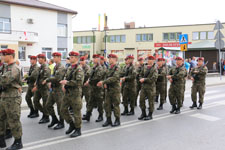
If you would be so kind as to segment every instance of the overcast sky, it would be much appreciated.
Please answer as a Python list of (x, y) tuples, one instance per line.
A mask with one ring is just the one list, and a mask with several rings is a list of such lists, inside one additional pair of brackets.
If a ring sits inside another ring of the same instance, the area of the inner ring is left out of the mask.
[(225, 22), (225, 6), (223, 0), (41, 0), (47, 2), (71, 9), (77, 11), (78, 15), (73, 19), (73, 31), (88, 30), (98, 27), (98, 14), (101, 14), (101, 29), (103, 29), (104, 23), (103, 17), (105, 12), (108, 17), (108, 25), (110, 29), (123, 28), (125, 22), (135, 21), (137, 27), (142, 27), (174, 25), (197, 24), (210, 23), (214, 23), (218, 18), (221, 22)]

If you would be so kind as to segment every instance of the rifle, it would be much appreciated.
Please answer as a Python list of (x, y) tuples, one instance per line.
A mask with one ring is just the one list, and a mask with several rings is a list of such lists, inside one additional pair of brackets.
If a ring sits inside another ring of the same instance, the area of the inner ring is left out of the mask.
[[(76, 70), (74, 69), (78, 69), (77, 68), (79, 64), (79, 62), (76, 67), (73, 68), (68, 77), (66, 77), (67, 82), (68, 81), (72, 79), (74, 71)], [(70, 86), (66, 85), (63, 87), (67, 90), (65, 91), (68, 91), (69, 87)], [(68, 68), (67, 67), (67, 69), (68, 69)], [(67, 72), (67, 71), (66, 70), (66, 72)]]
[(144, 74), (144, 78), (147, 78), (150, 73), (152, 68), (154, 68), (154, 67), (156, 63), (154, 61), (154, 63), (151, 68), (147, 70), (148, 71)]
[[(196, 73), (192, 74), (192, 76), (194, 79), (195, 80), (199, 80), (199, 74), (194, 74)], [(199, 70), (202, 70), (206, 65), (207, 67), (208, 62), (208, 60), (204, 65), (199, 68)]]

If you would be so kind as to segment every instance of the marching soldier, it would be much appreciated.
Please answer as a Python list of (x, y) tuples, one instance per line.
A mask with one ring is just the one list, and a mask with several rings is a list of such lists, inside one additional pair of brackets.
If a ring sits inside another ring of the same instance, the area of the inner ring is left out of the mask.
[(177, 66), (171, 69), (168, 76), (167, 77), (170, 82), (171, 82), (169, 90), (169, 99), (172, 106), (172, 111), (171, 109), (170, 113), (180, 114), (180, 109), (182, 106), (182, 98), (184, 90), (185, 89), (183, 89), (185, 85), (184, 84), (183, 86), (184, 82), (187, 72), (186, 74), (186, 70), (183, 64), (183, 59), (181, 57), (177, 57), (176, 60), (176, 64)]
[[(38, 57), (38, 61), (41, 66), (39, 67), (39, 71), (35, 84), (34, 89), (33, 87), (32, 92), (36, 92), (34, 94), (34, 99), (33, 99), (36, 110), (37, 109), (43, 113), (43, 115), (39, 123), (40, 124), (48, 123), (50, 121), (46, 105), (49, 93), (49, 89), (47, 85), (47, 83), (43, 84), (43, 81), (50, 77), (51, 70), (50, 72), (50, 70), (46, 64), (46, 56), (44, 54), (40, 54), (36, 57)], [(41, 98), (43, 102), (43, 105), (41, 105), (40, 100)]]
[(158, 108), (157, 109), (157, 110), (161, 110), (163, 109), (163, 105), (165, 101), (166, 95), (165, 97), (166, 91), (166, 86), (167, 82), (165, 81), (166, 79), (167, 72), (166, 68), (163, 64), (163, 58), (158, 58), (157, 63), (158, 74), (158, 78), (156, 84), (156, 100), (157, 102), (160, 95), (160, 104)]
[[(193, 82), (191, 94), (192, 99), (193, 103), (193, 105), (189, 108), (194, 109), (192, 108), (198, 107), (196, 108), (198, 109), (202, 109), (202, 106), (204, 102), (205, 86), (206, 88), (205, 81), (208, 70), (208, 68), (204, 64), (204, 60), (201, 56), (198, 60), (198, 62), (197, 67), (192, 69), (191, 72), (191, 79)], [(197, 107), (197, 93), (199, 94), (199, 106)]]
[(84, 56), (80, 57), (80, 64), (84, 72), (84, 80), (82, 88), (82, 98), (85, 97), (86, 104), (86, 108), (87, 108), (89, 104), (88, 104), (90, 97), (90, 86), (88, 85), (85, 86), (84, 84), (87, 82), (90, 76), (90, 67), (86, 64), (86, 60)]
[[(110, 66), (107, 73), (106, 78), (105, 80), (98, 82), (97, 86), (100, 87), (105, 86), (103, 87), (107, 89), (106, 93), (106, 97), (104, 105), (107, 120), (106, 121), (103, 125), (103, 127), (106, 127), (110, 125), (114, 127), (119, 126), (120, 124), (120, 106), (119, 108), (120, 102), (120, 70), (118, 65), (117, 64), (118, 57), (114, 54), (110, 54), (108, 57)], [(112, 104), (115, 118), (115, 121), (113, 125), (112, 123), (111, 116), (112, 110)]]
[(103, 87), (98, 87), (97, 84), (99, 81), (104, 80), (104, 71), (100, 64), (100, 55), (96, 54), (94, 54), (93, 57), (93, 61), (94, 65), (92, 69), (91, 70), (90, 78), (89, 79), (85, 84), (85, 86), (91, 85), (90, 86), (90, 97), (87, 108), (87, 112), (85, 116), (81, 119), (85, 120), (90, 121), (90, 119), (94, 106), (97, 105), (97, 107), (99, 115), (97, 120), (96, 121), (96, 122), (100, 122), (103, 121)]
[(6, 147), (5, 139), (4, 138), (5, 130), (4, 125), (5, 127), (6, 118), (12, 133), (12, 134), (15, 140), (12, 146), (8, 147), (7, 150), (23, 149), (22, 138), (22, 126), (20, 120), (21, 108), (22, 96), (21, 98), (22, 88), (22, 81), (21, 72), (19, 68), (16, 64), (14, 59), (15, 57), (15, 51), (11, 49), (7, 49), (2, 52), (4, 56), (4, 62), (7, 64), (5, 72), (1, 75), (0, 76), (0, 83), (2, 87), (2, 90), (0, 104), (0, 148), (2, 148)]
[(31, 65), (29, 69), (28, 76), (23, 80), (27, 81), (28, 87), (26, 94), (25, 99), (29, 108), (30, 108), (30, 112), (28, 116), (26, 117), (30, 118), (34, 118), (39, 117), (38, 110), (35, 108), (31, 98), (34, 96), (34, 92), (33, 94), (32, 90), (34, 87), (34, 85), (38, 75), (39, 68), (37, 64), (37, 57), (35, 56), (30, 56), (30, 61)]
[[(72, 137), (76, 137), (81, 135), (81, 129), (82, 119), (81, 115), (82, 103), (81, 97), (82, 93), (82, 88), (84, 77), (84, 73), (78, 62), (79, 60), (79, 53), (72, 51), (69, 53), (71, 66), (68, 69), (65, 76), (65, 79), (59, 82), (63, 85), (63, 90), (65, 93), (62, 103), (61, 108), (61, 113), (66, 122), (69, 124), (69, 128), (66, 132), (66, 134), (68, 134), (73, 133), (69, 136)], [(70, 116), (68, 108), (71, 106), (74, 113), (72, 117), (71, 114)]]
[(142, 69), (143, 71), (144, 64), (144, 60), (141, 56), (139, 59), (138, 57), (138, 64), (139, 62), (136, 72), (136, 95), (135, 106), (137, 106), (137, 104), (139, 93), (141, 89), (141, 84), (139, 80), (140, 80), (140, 74)]
[[(122, 80), (123, 86), (125, 86), (121, 88), (123, 88), (123, 98), (124, 112), (120, 114), (122, 115), (133, 115), (135, 114), (134, 109), (135, 105), (136, 89), (136, 72), (135, 68), (133, 64), (134, 57), (132, 56), (128, 56), (127, 59), (127, 65), (126, 65), (124, 74), (121, 80)], [(128, 109), (128, 105), (130, 102), (130, 112)]]
[[(55, 63), (55, 67), (53, 69), (53, 73), (51, 77), (46, 79), (41, 83), (44, 85), (47, 83), (51, 84), (49, 85), (52, 90), (50, 92), (47, 100), (46, 107), (48, 111), (49, 114), (51, 115), (52, 119), (51, 123), (48, 126), (48, 128), (55, 126), (54, 130), (56, 130), (64, 128), (64, 120), (60, 111), (61, 106), (63, 97), (62, 84), (61, 86), (60, 81), (64, 78), (65, 72), (66, 71), (64, 66), (61, 63), (61, 53), (57, 52), (56, 52), (52, 54), (54, 63)], [(54, 104), (56, 103), (57, 105), (57, 110), (59, 117), (59, 121), (58, 118), (56, 116), (54, 109)], [(55, 125), (57, 124), (57, 126), (56, 127)]]
[(165, 103), (167, 99), (167, 84), (168, 86), (167, 82), (168, 84), (167, 80), (168, 82), (167, 78), (168, 72), (168, 67), (166, 63), (166, 61), (163, 57), (162, 60), (162, 61), (164, 68), (165, 66), (166, 72), (166, 76), (164, 77), (165, 79), (164, 78), (165, 84)]
[[(158, 72), (154, 62), (155, 62), (155, 58), (154, 56), (150, 56), (146, 59), (148, 59), (148, 62), (146, 66), (144, 66), (143, 71), (142, 69), (140, 77), (140, 82), (142, 85), (140, 95), (140, 107), (142, 112), (140, 117), (137, 119), (142, 120), (150, 120), (152, 119), (152, 115), (154, 110), (154, 100), (156, 93), (156, 83), (158, 76)], [(146, 114), (146, 108), (145, 101), (146, 97), (148, 98), (149, 106), (149, 112), (147, 116)]]

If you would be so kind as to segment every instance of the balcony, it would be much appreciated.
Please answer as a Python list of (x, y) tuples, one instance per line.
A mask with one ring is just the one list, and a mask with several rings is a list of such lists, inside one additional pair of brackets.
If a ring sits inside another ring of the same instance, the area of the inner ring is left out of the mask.
[(11, 30), (10, 31), (6, 31), (2, 32), (0, 30), (0, 41), (9, 41), (22, 42), (26, 42), (35, 43), (39, 41), (38, 37), (38, 33), (34, 32), (21, 31)]

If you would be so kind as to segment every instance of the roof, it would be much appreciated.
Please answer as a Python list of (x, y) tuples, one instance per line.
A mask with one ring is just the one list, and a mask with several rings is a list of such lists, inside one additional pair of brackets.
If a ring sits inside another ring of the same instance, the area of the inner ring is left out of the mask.
[(64, 12), (68, 13), (77, 14), (77, 12), (63, 7), (55, 5), (41, 1), (37, 0), (0, 0), (0, 2), (11, 4), (20, 5), (25, 6), (38, 8), (52, 10)]

